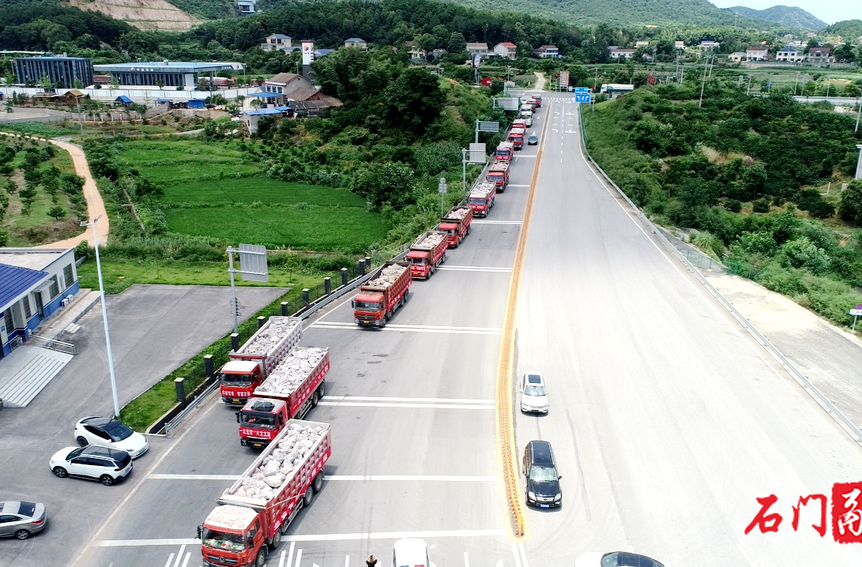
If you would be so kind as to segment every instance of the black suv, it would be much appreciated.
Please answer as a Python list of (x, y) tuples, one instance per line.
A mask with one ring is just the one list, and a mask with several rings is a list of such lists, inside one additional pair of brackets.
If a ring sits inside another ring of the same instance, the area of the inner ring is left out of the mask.
[(528, 443), (525, 449), (523, 460), (524, 474), (526, 478), (526, 504), (543, 508), (560, 507), (562, 502), (562, 494), (559, 482), (561, 478), (557, 471), (553, 451), (549, 442), (540, 440), (533, 440)]

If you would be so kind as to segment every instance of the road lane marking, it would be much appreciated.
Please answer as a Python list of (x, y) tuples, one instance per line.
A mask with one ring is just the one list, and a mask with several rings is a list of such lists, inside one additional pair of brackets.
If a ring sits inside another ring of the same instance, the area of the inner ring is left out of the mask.
[(299, 567), (303, 550), (302, 549), (298, 549), (297, 551), (295, 565), (294, 563), (294, 567)]
[[(373, 532), (330, 534), (311, 534), (283, 536), (283, 541), (296, 542), (343, 541), (378, 540), (395, 540), (405, 538), (435, 538), (458, 537), (498, 537), (507, 535), (507, 529), (486, 529), (484, 530), (454, 530), (422, 531), (384, 532)], [(195, 538), (182, 538), (180, 539), (145, 539), (123, 540), (102, 540), (95, 543), (99, 547), (149, 547), (173, 545), (200, 545), (200, 540)], [(302, 549), (297, 550), (296, 562), (293, 567), (299, 567)]]
[(510, 273), (512, 268), (473, 266), (442, 266), (437, 269), (440, 270), (457, 271), (478, 272), (501, 273)]
[(515, 566), (516, 567), (522, 567), (522, 566), (515, 542), (512, 542), (512, 550), (514, 558)]
[(291, 542), (289, 548), (288, 556), (287, 561), (287, 566), (285, 567), (290, 567), (292, 563), (294, 555), (295, 543), (296, 542)]
[[(480, 475), (468, 476), (444, 475), (326, 475), (325, 481), (344, 481), (349, 482), (364, 481), (411, 481), (434, 482), (499, 482), (499, 476), (484, 476)], [(242, 475), (210, 475), (188, 474), (154, 474), (148, 477), (152, 480), (189, 480), (193, 481), (206, 480), (237, 481)]]
[(170, 567), (172, 562), (175, 555), (174, 553), (170, 553), (166, 565), (165, 563), (165, 567)]
[(402, 403), (370, 402), (336, 401), (326, 400), (320, 400), (317, 405), (326, 406), (363, 407), (394, 408), (433, 409), (462, 409), (485, 410), (494, 410), (494, 405), (465, 405), (445, 404)]
[(525, 548), (523, 541), (519, 541), (518, 546), (522, 560), (522, 563), (523, 567), (529, 567), (529, 564), (527, 560)]
[(464, 561), (465, 567), (469, 567), (469, 563), (468, 552), (465, 551), (464, 554)]
[[(498, 328), (468, 327), (435, 326), (427, 325), (404, 325), (390, 324), (385, 327), (376, 330), (383, 331), (439, 333), (464, 334), (487, 335), (500, 335), (503, 331)], [(318, 321), (308, 327), (322, 328), (343, 329), (356, 329), (360, 328), (357, 324), (353, 323), (332, 322)]]

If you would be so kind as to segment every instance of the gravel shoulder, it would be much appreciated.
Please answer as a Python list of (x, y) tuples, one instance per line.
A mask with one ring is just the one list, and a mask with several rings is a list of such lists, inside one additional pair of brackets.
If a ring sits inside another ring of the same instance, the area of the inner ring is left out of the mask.
[(862, 428), (862, 375), (858, 371), (859, 360), (862, 356), (862, 342), (854, 335), (832, 324), (786, 297), (744, 278), (712, 272), (704, 272), (704, 277), (744, 316), (804, 375), (842, 412), (858, 427)]

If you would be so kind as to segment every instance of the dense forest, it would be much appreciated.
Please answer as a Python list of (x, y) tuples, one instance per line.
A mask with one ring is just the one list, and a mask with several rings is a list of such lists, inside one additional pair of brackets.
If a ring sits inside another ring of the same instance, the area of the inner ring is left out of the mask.
[[(645, 0), (634, 2), (623, 0), (546, 0), (539, 2), (531, 0), (512, 0), (504, 4), (490, 0), (448, 0), (453, 4), (484, 11), (493, 12), (505, 11), (543, 18), (572, 25), (586, 26), (598, 23), (606, 23), (617, 26), (671, 25), (726, 26), (736, 25), (753, 29), (765, 27), (763, 22), (755, 23), (751, 20), (737, 16), (726, 10), (718, 9), (706, 0)], [(309, 5), (295, 0), (262, 0), (258, 5), (265, 10), (300, 4)]]
[(808, 105), (795, 102), (788, 95), (776, 93), (765, 97), (747, 97), (742, 89), (715, 83), (704, 92), (703, 104), (699, 104), (699, 87), (662, 86), (646, 88), (613, 102), (598, 105), (596, 112), (585, 114), (590, 152), (623, 190), (659, 224), (695, 231), (692, 241), (709, 253), (770, 288), (790, 296), (839, 323), (846, 323), (846, 308), (857, 303), (860, 295), (852, 290), (862, 285), (862, 182), (851, 182), (843, 192), (841, 187), (853, 178), (862, 133), (854, 133), (855, 116), (835, 113), (830, 105)]
[(127, 24), (96, 12), (79, 10), (52, 0), (38, 0), (23, 2), (19, 0), (2, 0), (0, 4), (0, 47), (5, 50), (22, 50), (39, 51), (52, 49), (61, 51), (55, 47), (67, 44), (74, 48), (99, 49), (99, 41), (114, 45), (122, 34), (130, 32), (134, 29)]
[(862, 37), (862, 20), (855, 19), (853, 20), (846, 20), (838, 22), (824, 29), (822, 34), (833, 35), (839, 35), (848, 40), (853, 41), (857, 38)]

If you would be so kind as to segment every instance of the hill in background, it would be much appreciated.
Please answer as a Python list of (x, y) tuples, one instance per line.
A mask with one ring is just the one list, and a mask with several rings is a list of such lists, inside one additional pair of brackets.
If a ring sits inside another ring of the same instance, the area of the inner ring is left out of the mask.
[(801, 8), (778, 5), (767, 9), (759, 10), (738, 6), (728, 8), (729, 11), (749, 19), (770, 22), (792, 28), (800, 28), (814, 31), (818, 31), (827, 27), (827, 24)]
[(114, 19), (123, 21), (142, 30), (179, 31), (187, 31), (199, 24), (200, 20), (164, 0), (70, 0), (68, 4), (79, 9), (99, 12)]
[[(511, 0), (505, 4), (495, 0), (443, 0), (451, 3), (484, 11), (521, 13), (574, 25), (589, 25), (603, 23), (620, 26), (636, 27), (647, 25), (669, 26), (678, 25), (712, 26), (729, 25), (753, 28), (763, 28), (763, 22), (756, 22), (739, 17), (728, 11), (717, 8), (706, 0)], [(258, 7), (264, 10), (269, 10), (302, 3), (296, 0), (259, 0)], [(171, 0), (187, 2), (192, 0)]]
[(849, 42), (855, 43), (857, 39), (862, 35), (862, 20), (855, 19), (853, 20), (846, 20), (838, 22), (824, 29), (822, 33), (830, 35), (839, 35), (845, 40)]

